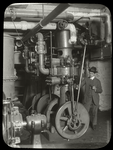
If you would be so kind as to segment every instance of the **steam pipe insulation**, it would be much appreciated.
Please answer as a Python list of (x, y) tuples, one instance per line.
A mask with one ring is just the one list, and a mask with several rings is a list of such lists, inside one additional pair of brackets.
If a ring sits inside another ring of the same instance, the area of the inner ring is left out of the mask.
[(71, 5), (67, 4), (59, 4), (52, 12), (37, 24), (29, 33), (22, 38), (23, 43), (24, 42), (28, 39), (29, 39), (29, 37), (35, 34), (46, 25), (56, 17), (63, 11)]
[(70, 37), (69, 42), (70, 44), (75, 43), (76, 43), (77, 39), (77, 32), (75, 27), (74, 24), (68, 24), (68, 26), (64, 29), (69, 29), (70, 31)]
[[(105, 30), (106, 34), (105, 38), (107, 39), (105, 39), (107, 43), (111, 43), (111, 32), (112, 34), (111, 27), (111, 16), (109, 10), (106, 8), (107, 11), (102, 10), (99, 12), (89, 12), (91, 13), (87, 12), (81, 12), (83, 11), (79, 12), (72, 12), (68, 11), (68, 13), (70, 13), (75, 17), (96, 17), (105, 18), (105, 22), (106, 28)], [(76, 27), (76, 24), (75, 25)]]
[(49, 73), (49, 69), (45, 68), (44, 63), (44, 54), (46, 53), (46, 49), (45, 51), (44, 48), (45, 42), (44, 42), (42, 33), (37, 33), (36, 35), (38, 42), (37, 41), (38, 47), (38, 51), (37, 52), (39, 55), (39, 69), (42, 74), (48, 75)]

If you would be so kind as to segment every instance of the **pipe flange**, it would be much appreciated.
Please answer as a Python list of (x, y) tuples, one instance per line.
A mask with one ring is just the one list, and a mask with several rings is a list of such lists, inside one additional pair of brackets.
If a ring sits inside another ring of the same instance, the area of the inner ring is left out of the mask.
[(37, 40), (39, 41), (35, 43), (38, 45), (45, 45), (45, 41), (41, 40)]
[(39, 51), (35, 50), (37, 54), (46, 54), (46, 51), (45, 50), (41, 50)]
[(39, 54), (46, 54), (46, 50), (45, 50), (43, 45), (36, 45), (35, 48), (36, 53)]

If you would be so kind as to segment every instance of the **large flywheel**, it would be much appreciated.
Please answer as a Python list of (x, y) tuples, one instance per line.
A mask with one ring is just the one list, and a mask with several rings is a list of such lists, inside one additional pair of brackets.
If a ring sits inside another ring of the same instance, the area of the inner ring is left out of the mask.
[(51, 100), (49, 94), (46, 94), (40, 98), (37, 104), (37, 112), (40, 113), (45, 114), (47, 107), (50, 103), (51, 101), (58, 97), (57, 95), (53, 94), (51, 96)]
[[(63, 138), (70, 139), (76, 139), (82, 136), (87, 130), (89, 126), (89, 115), (87, 111), (84, 106), (80, 103), (78, 103), (78, 105), (77, 109), (72, 116), (72, 106), (71, 101), (69, 101), (67, 102), (59, 108), (59, 109), (56, 114), (55, 123), (57, 131)], [(76, 102), (74, 102), (74, 107), (76, 107)]]
[(48, 106), (46, 111), (47, 123), (47, 128), (49, 129), (51, 125), (54, 126), (55, 117), (58, 107), (58, 101), (59, 97), (57, 97), (53, 99)]

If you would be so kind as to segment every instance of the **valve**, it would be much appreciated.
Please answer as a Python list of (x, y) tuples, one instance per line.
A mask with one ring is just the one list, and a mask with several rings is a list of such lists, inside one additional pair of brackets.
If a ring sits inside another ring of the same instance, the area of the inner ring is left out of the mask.
[(57, 27), (59, 30), (63, 30), (64, 29), (68, 26), (68, 22), (65, 20), (61, 20), (60, 22), (59, 20)]

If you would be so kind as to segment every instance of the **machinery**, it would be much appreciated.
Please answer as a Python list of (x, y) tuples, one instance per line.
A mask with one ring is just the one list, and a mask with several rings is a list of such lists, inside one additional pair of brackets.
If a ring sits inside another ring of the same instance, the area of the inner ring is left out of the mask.
[[(80, 87), (83, 76), (82, 74), (84, 66), (85, 68), (86, 76), (88, 76), (88, 65), (89, 51), (94, 45), (94, 49), (99, 48), (103, 45), (110, 43), (109, 35), (105, 37), (102, 33), (100, 37), (92, 32), (91, 28), (92, 28), (90, 20), (85, 22), (85, 26), (80, 25), (77, 21), (66, 19), (61, 19), (56, 22), (56, 30), (51, 30), (45, 33), (41, 29), (45, 26), (67, 8), (71, 5), (69, 4), (59, 4), (52, 12), (43, 19), (27, 34), (20, 40), (15, 40), (10, 36), (4, 33), (4, 55), (3, 62), (4, 60), (3, 73), (3, 124), (3, 133), (4, 141), (9, 145), (13, 146), (20, 142), (17, 132), (21, 132), (22, 128), (26, 128), (27, 130), (31, 131), (31, 134), (39, 134), (47, 130), (53, 133), (57, 132), (62, 138), (67, 139), (76, 139), (81, 137), (88, 129), (90, 120), (89, 115), (87, 111), (80, 101)], [(23, 118), (23, 114), (20, 111), (19, 106), (16, 106), (16, 101), (18, 101), (18, 98), (15, 94), (15, 80), (19, 77), (15, 74), (14, 61), (14, 47), (21, 50), (21, 56), (24, 60), (24, 66), (25, 72), (28, 76), (27, 82), (30, 82), (31, 77), (33, 81), (30, 86), (34, 88), (30, 91), (28, 86), (26, 91), (24, 91), (24, 97), (22, 102), (25, 110), (28, 112)], [(40, 86), (37, 89), (37, 84)], [(84, 18), (82, 15), (80, 19)], [(35, 89), (34, 93), (31, 92)], [(7, 58), (8, 55), (11, 58)], [(28, 96), (31, 94), (33, 96)]]

